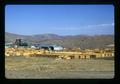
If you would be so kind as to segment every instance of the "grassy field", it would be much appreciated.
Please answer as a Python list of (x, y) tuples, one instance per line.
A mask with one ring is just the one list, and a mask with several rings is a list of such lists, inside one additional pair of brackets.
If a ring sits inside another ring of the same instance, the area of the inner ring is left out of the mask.
[(41, 57), (32, 57), (28, 58), (22, 57), (5, 57), (5, 77), (8, 79), (86, 79), (84, 78), (93, 79), (100, 79), (100, 78), (104, 79), (114, 78), (114, 60), (112, 59), (79, 59), (63, 60), (57, 60), (53, 58)]

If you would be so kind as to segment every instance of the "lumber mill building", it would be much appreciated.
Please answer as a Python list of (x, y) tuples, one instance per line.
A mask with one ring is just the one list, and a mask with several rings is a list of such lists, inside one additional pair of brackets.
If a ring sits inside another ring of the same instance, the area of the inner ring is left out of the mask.
[(43, 49), (51, 51), (55, 51), (53, 50), (58, 51), (60, 51), (64, 49), (62, 46), (58, 45), (44, 44), (37, 43), (33, 44), (31, 44), (31, 45), (26, 42), (22, 41), (23, 40), (19, 38), (17, 39), (16, 40), (14, 43), (5, 43), (5, 48), (13, 48), (11, 47), (17, 48), (21, 47), (26, 48), (30, 48), (39, 49)]
[(59, 51), (60, 51), (64, 49), (62, 46), (57, 45), (45, 44), (34, 44), (30, 47), (32, 48), (41, 49), (49, 50), (52, 51), (50, 50), (54, 51), (52, 50)]

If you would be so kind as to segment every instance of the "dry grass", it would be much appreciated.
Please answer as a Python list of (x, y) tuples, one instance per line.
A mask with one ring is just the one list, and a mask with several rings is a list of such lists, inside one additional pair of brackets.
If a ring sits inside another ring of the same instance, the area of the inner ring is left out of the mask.
[(19, 79), (30, 78), (34, 79), (47, 78), (113, 78), (114, 76), (114, 60), (110, 60), (98, 59), (81, 59), (63, 60), (57, 60), (53, 58), (35, 57), (26, 58), (22, 57), (6, 57), (5, 60), (5, 74), (6, 78), (15, 78)]

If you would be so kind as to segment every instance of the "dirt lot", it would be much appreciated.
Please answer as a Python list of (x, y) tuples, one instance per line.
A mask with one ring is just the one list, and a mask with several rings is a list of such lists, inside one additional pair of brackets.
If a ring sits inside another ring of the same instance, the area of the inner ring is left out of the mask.
[(55, 58), (39, 57), (32, 57), (28, 58), (22, 57), (5, 57), (5, 77), (9, 79), (86, 79), (84, 78), (93, 79), (102, 78), (102, 79), (106, 78), (104, 79), (114, 78), (114, 60), (112, 59), (80, 59), (62, 60), (56, 60)]

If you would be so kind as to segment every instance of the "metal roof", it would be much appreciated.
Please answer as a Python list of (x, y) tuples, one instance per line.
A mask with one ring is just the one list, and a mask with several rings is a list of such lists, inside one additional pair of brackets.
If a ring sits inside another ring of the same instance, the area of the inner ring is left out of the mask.
[(39, 46), (43, 47), (41, 46), (47, 47), (51, 47), (49, 46), (56, 47), (63, 47), (59, 45), (45, 44), (35, 44), (34, 45)]

